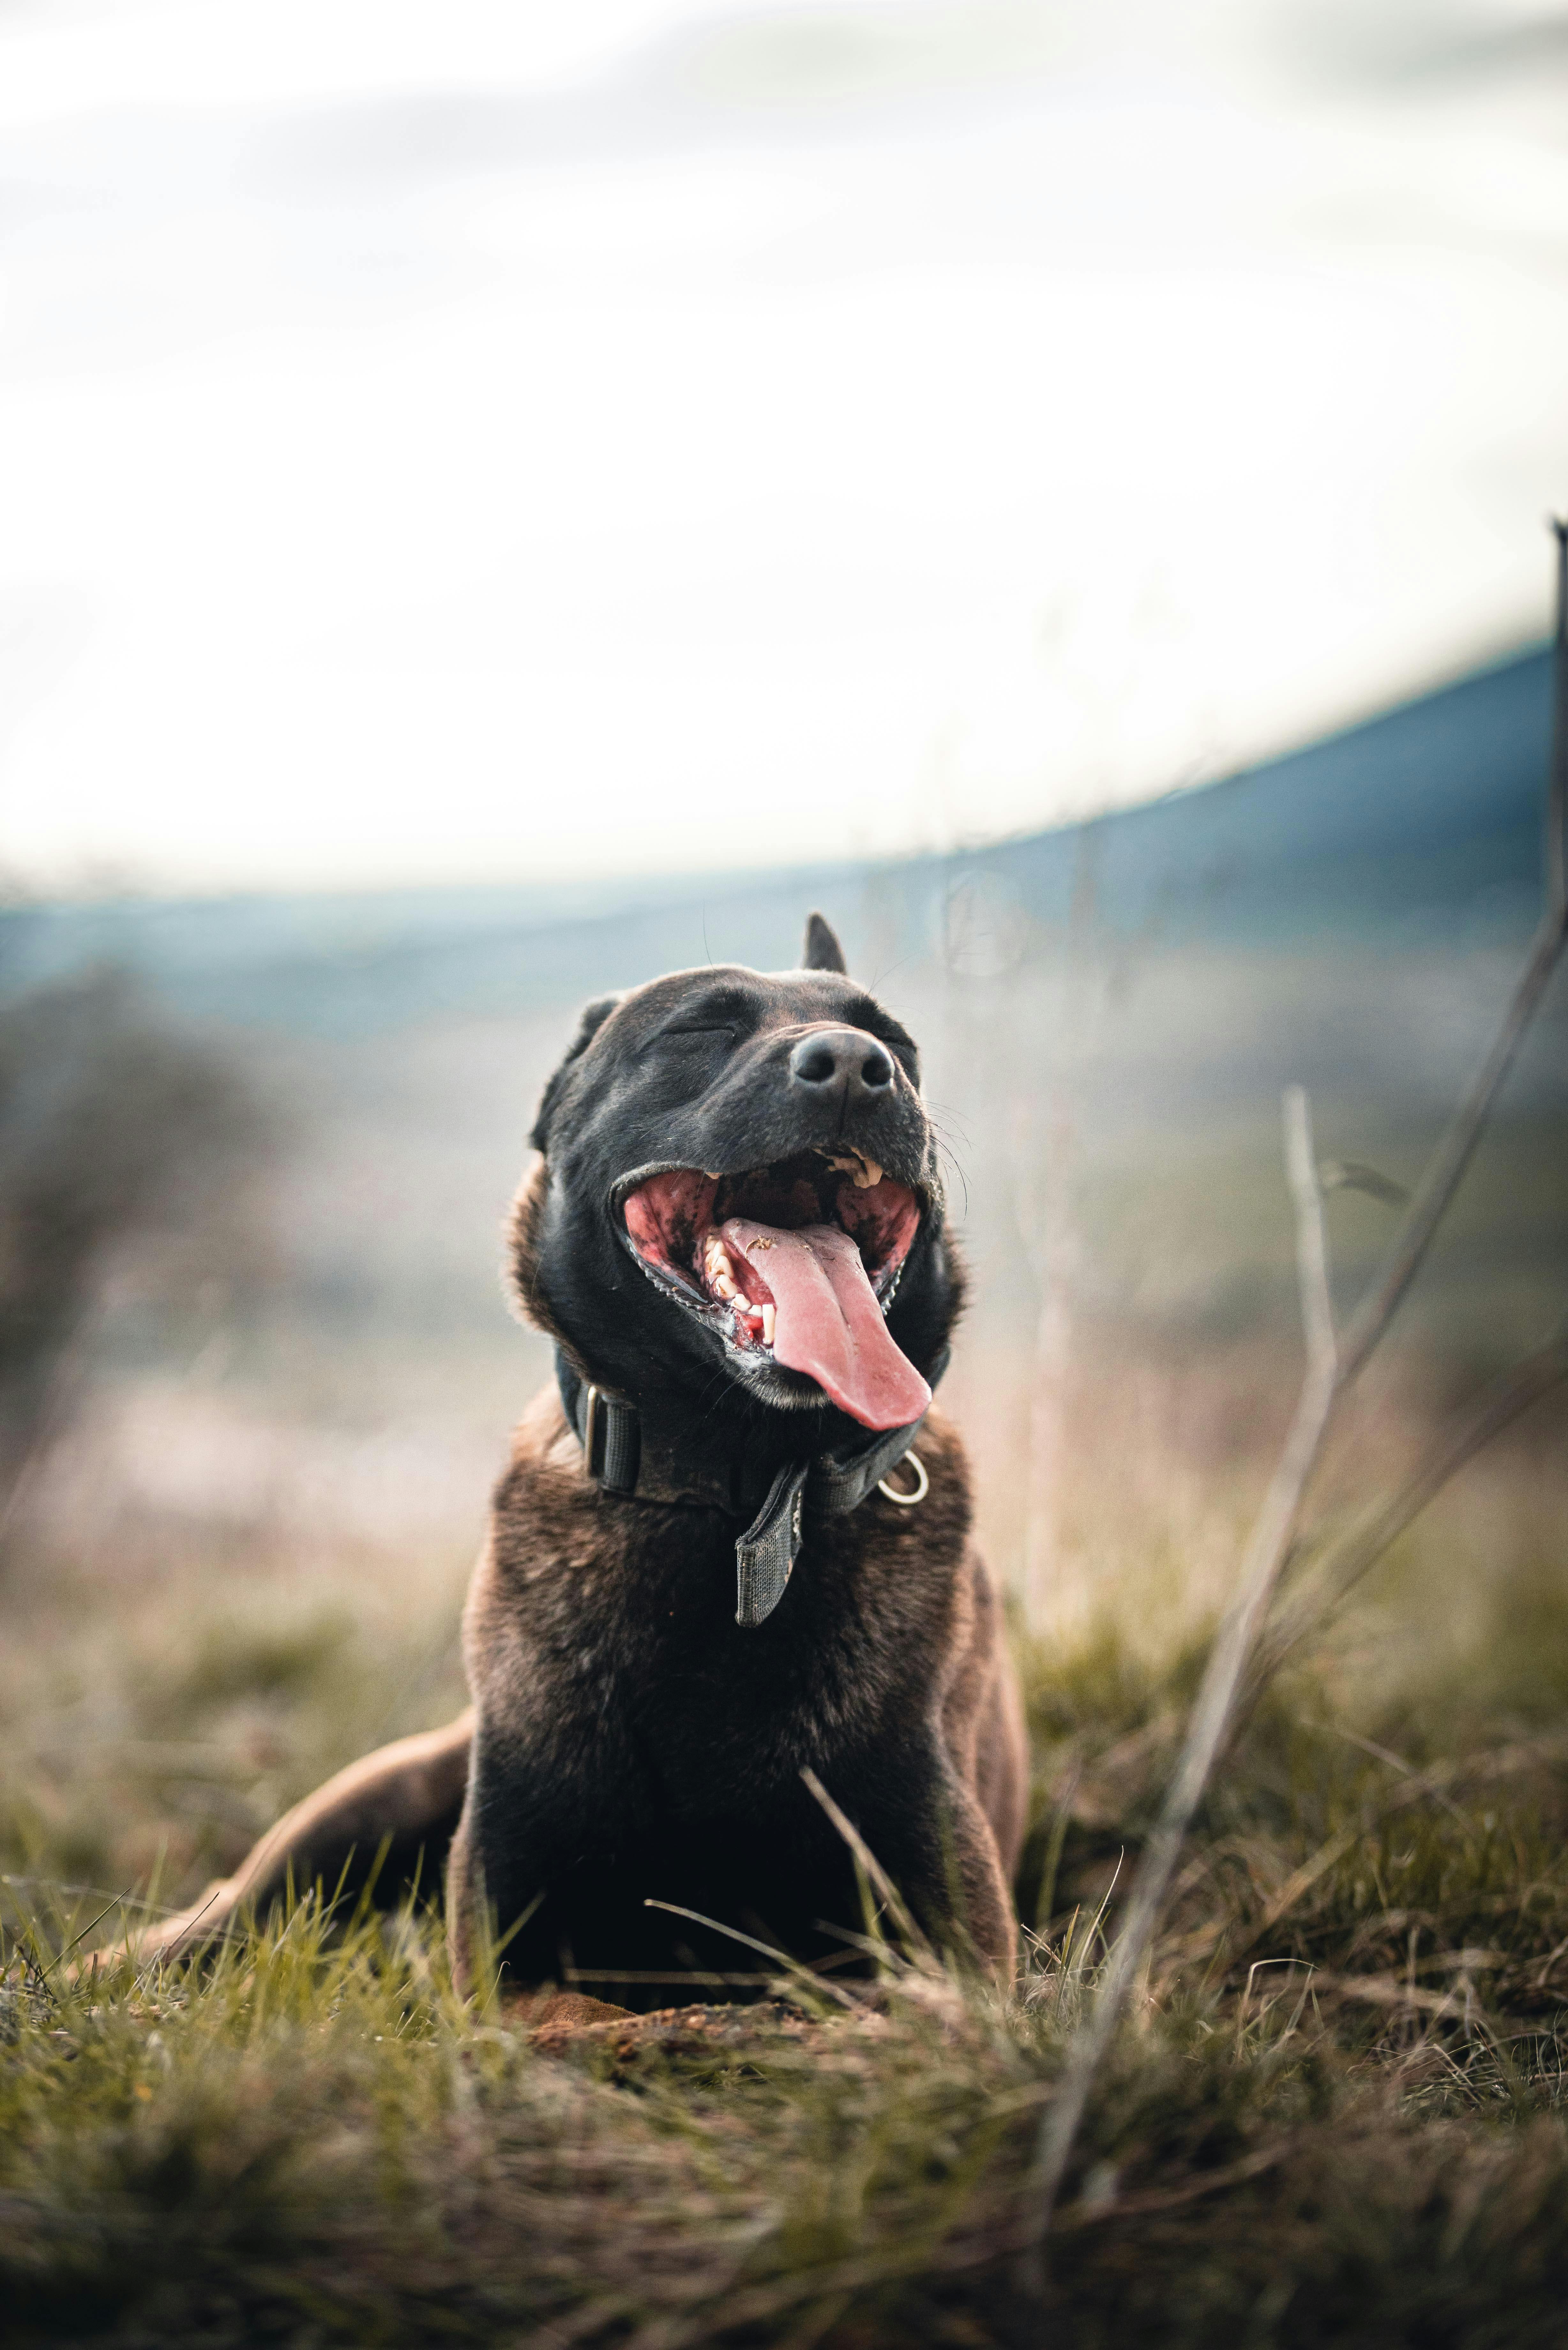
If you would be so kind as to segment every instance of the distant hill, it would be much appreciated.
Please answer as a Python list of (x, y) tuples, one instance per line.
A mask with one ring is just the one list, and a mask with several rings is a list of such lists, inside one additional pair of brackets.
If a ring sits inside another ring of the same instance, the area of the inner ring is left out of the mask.
[(1504, 941), (1528, 928), (1539, 900), (1543, 781), (1550, 733), (1550, 655), (1538, 649), (1253, 770), (1149, 805), (989, 847), (898, 861), (597, 884), (18, 906), (0, 917), (0, 991), (11, 993), (94, 962), (117, 962), (185, 1014), (306, 1035), (350, 1036), (432, 1021), (515, 1014), (711, 957), (778, 967), (794, 961), (804, 907), (829, 905), (867, 974), (934, 953), (1004, 967), (1034, 934), (1067, 924), (1087, 904), (1098, 931), (1170, 946), (1302, 947), (1333, 939), (1364, 947)]
[(1157, 928), (1170, 937), (1257, 941), (1397, 927), (1406, 934), (1450, 935), (1454, 916), (1497, 934), (1534, 920), (1542, 888), (1544, 793), (1551, 730), (1551, 654), (1542, 648), (1250, 771), (1082, 827), (1008, 844), (995, 857), (1036, 909), (1064, 911), (1081, 838), (1098, 842), (1096, 889), (1101, 917), (1118, 926)]
[[(431, 1416), (421, 1445), (440, 1455), (447, 1427), (501, 1430), (545, 1353), (504, 1313), (496, 1274), (500, 1228), (540, 1091), (587, 996), (709, 959), (789, 966), (814, 903), (840, 929), (852, 963), (917, 1035), (973, 1282), (954, 1391), (974, 1379), (969, 1425), (1004, 1489), (1051, 1281), (1054, 1315), (1116, 1333), (1130, 1359), (1268, 1334), (1288, 1351), (1297, 1343), (1290, 1212), (1279, 1162), (1281, 1088), (1307, 1087), (1321, 1153), (1410, 1185), (1494, 1028), (1538, 912), (1550, 712), (1549, 657), (1536, 650), (1241, 775), (1093, 821), (940, 857), (594, 884), (16, 907), (0, 918), (0, 996), (100, 963), (129, 969), (173, 1014), (213, 1029), (275, 1116), (259, 1206), (267, 1274), (251, 1305), (222, 1308), (211, 1342), (265, 1413)], [(1483, 1367), (1538, 1341), (1568, 1295), (1568, 985), (1545, 1004), (1401, 1333)], [(219, 1357), (140, 1304), (133, 1280), (102, 1327), (99, 1359), (127, 1378)], [(1392, 1229), (1386, 1204), (1343, 1188), (1329, 1201), (1336, 1282), (1347, 1298)]]

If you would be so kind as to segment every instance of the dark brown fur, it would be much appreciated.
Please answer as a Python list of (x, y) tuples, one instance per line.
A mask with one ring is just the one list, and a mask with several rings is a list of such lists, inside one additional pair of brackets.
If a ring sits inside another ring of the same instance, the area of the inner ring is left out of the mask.
[[(1023, 1837), (1026, 1793), (1021, 1713), (993, 1586), (972, 1539), (968, 1471), (957, 1431), (933, 1410), (919, 1438), (931, 1490), (918, 1510), (904, 1511), (880, 1495), (816, 1530), (798, 1569), (800, 1619), (766, 1647), (733, 1625), (731, 1529), (694, 1529), (689, 1511), (611, 1502), (588, 1482), (556, 1396), (546, 1391), (524, 1419), (467, 1606), (464, 1645), (483, 1753), (487, 1731), (504, 1746), (526, 1721), (529, 1771), (554, 1771), (590, 1813), (599, 1790), (580, 1788), (583, 1754), (597, 1751), (607, 1794), (614, 1786), (616, 1834), (591, 1849), (596, 1877), (626, 1867), (631, 1890), (607, 1882), (571, 1957), (588, 1970), (668, 1966), (671, 1949), (721, 1972), (753, 1963), (698, 1929), (647, 1919), (640, 1886), (659, 1881), (670, 1898), (711, 1915), (721, 1873), (728, 1923), (818, 1958), (836, 1947), (815, 1929), (820, 1916), (850, 1929), (860, 1923), (851, 1873), (835, 1832), (800, 1781), (809, 1766), (844, 1804), (929, 1931), (1003, 1964), (1014, 1932), (1009, 1888)], [(683, 1819), (699, 1812), (705, 1776), (746, 1796), (738, 1818), (715, 1803), (709, 1834), (722, 1850), (722, 1872), (665, 1851), (669, 1882), (646, 1877), (656, 1829), (638, 1796), (652, 1783)], [(452, 1848), (448, 1900), (460, 1955), (469, 1950), (476, 1839), (472, 1804)], [(508, 1923), (545, 1872), (530, 1847), (514, 1884), (485, 1876), (484, 1891)], [(804, 1904), (778, 1898), (780, 1848), (802, 1855), (810, 1885)], [(532, 1942), (538, 1972), (553, 1972), (561, 1950), (547, 1913)], [(566, 1842), (587, 1824), (564, 1801)], [(618, 1726), (607, 1753), (606, 1715)]]
[[(993, 1586), (972, 1539), (969, 1477), (959, 1436), (934, 1409), (917, 1440), (930, 1490), (918, 1508), (902, 1509), (876, 1491), (852, 1513), (805, 1521), (805, 1542), (784, 1605), (758, 1629), (734, 1622), (734, 1521), (716, 1509), (618, 1497), (599, 1490), (553, 1388), (538, 1397), (519, 1426), (464, 1615), (465, 1654), (474, 1711), (446, 1730), (366, 1758), (279, 1822), (237, 1873), (142, 1945), (176, 1954), (277, 1891), (291, 1864), (296, 1882), (334, 1881), (351, 1848), (371, 1853), (385, 1833), (436, 1854), (451, 1839), (446, 1902), (459, 1972), (471, 1971), (485, 1909), (511, 1935), (504, 1960), (513, 1989), (573, 1979), (631, 2006), (662, 2004), (683, 1977), (765, 1971), (769, 1963), (730, 1938), (737, 1932), (817, 1964), (840, 1964), (864, 1914), (849, 1852), (801, 1777), (809, 1769), (848, 1814), (933, 1941), (1005, 1969), (1016, 1932), (1009, 1888), (1023, 1838), (1027, 1783), (1022, 1711)], [(580, 1309), (558, 1310), (547, 1115), (607, 1016), (598, 1006), (550, 1090), (537, 1132), (547, 1147), (514, 1214), (514, 1276), (524, 1308), (592, 1376), (594, 1346)], [(911, 1328), (941, 1336), (956, 1312), (960, 1277), (934, 1211), (926, 1290), (905, 1309)], [(623, 1311), (678, 1315), (633, 1279)], [(714, 1929), (649, 1906), (651, 1899), (717, 1920)], [(763, 1413), (786, 1442), (800, 1415)]]

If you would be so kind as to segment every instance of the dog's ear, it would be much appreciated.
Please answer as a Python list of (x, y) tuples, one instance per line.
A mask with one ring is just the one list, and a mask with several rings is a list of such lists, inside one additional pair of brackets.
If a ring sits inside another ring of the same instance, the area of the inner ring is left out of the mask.
[(846, 974), (847, 968), (843, 951), (836, 933), (820, 912), (814, 911), (808, 916), (800, 968), (808, 971), (823, 971)]
[(582, 1014), (577, 1033), (566, 1055), (547, 1082), (529, 1139), (531, 1148), (545, 1153), (549, 1123), (562, 1087), (571, 1067), (586, 1050), (601, 1025), (622, 1000), (619, 993), (609, 993), (587, 1004)]

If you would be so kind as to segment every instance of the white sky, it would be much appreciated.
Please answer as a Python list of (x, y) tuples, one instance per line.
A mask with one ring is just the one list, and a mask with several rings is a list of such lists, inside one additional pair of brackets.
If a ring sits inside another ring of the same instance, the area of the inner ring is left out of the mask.
[(0, 867), (30, 887), (213, 888), (527, 879), (955, 844), (1147, 795), (1283, 745), (1545, 628), (1547, 509), (1568, 502), (1568, 17), (1524, 0), (793, 0), (698, 12), (665, 0), (0, 0)]

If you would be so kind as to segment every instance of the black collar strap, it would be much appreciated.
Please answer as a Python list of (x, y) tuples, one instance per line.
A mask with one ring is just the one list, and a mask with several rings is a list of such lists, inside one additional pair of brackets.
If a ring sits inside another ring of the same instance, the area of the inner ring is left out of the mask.
[[(584, 1381), (560, 1348), (556, 1348), (556, 1373), (566, 1417), (583, 1447), (585, 1468), (606, 1492), (621, 1498), (714, 1509), (752, 1521), (736, 1539), (737, 1622), (748, 1627), (760, 1625), (779, 1604), (801, 1547), (804, 1504), (832, 1515), (853, 1510), (904, 1459), (924, 1422), (924, 1415), (915, 1422), (786, 1464), (771, 1474), (743, 1454), (720, 1459), (691, 1441), (688, 1429), (638, 1403)], [(929, 1374), (933, 1388), (948, 1366), (945, 1347)], [(916, 1488), (906, 1499), (917, 1499), (925, 1491), (923, 1470)]]

